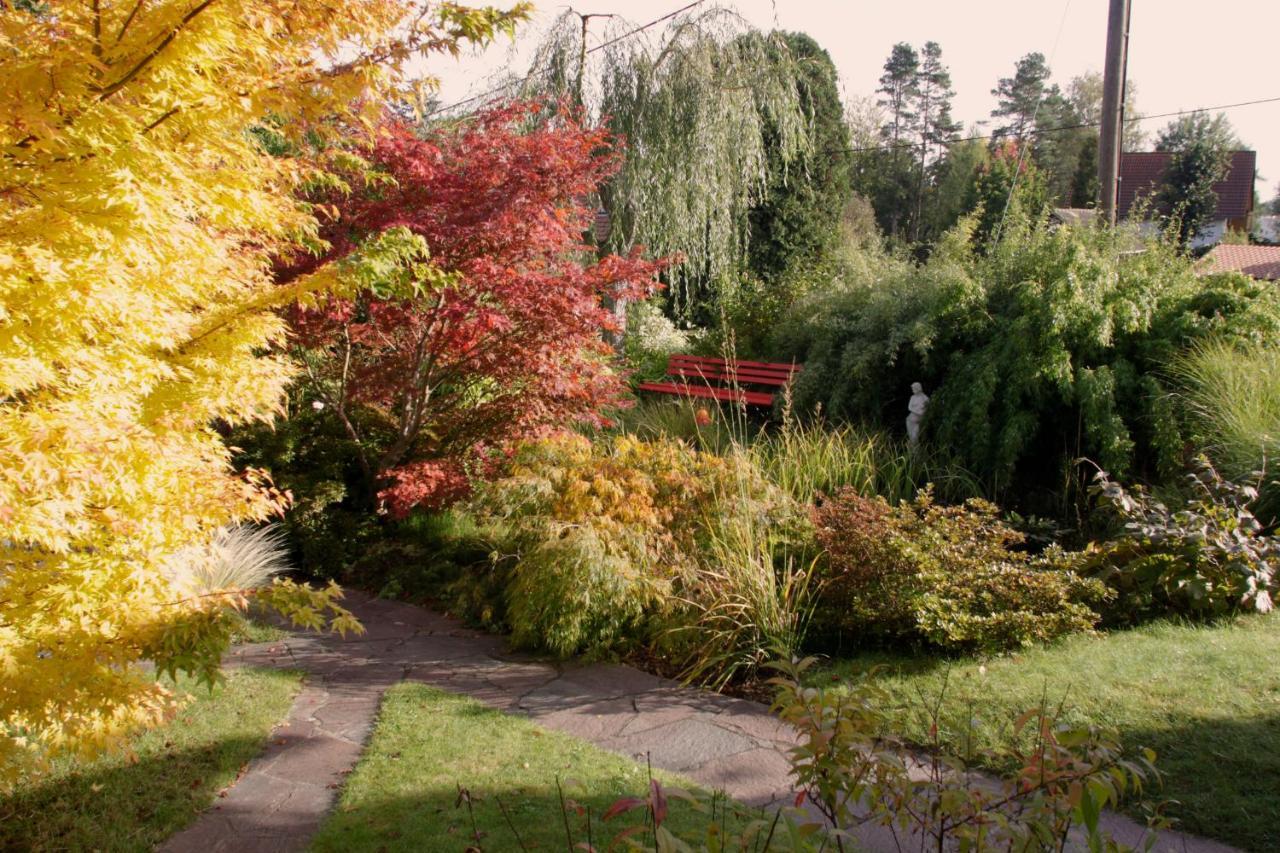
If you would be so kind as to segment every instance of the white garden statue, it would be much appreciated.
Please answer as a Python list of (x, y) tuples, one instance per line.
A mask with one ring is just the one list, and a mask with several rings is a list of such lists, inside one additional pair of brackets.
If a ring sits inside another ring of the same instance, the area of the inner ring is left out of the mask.
[(918, 443), (921, 422), (929, 403), (929, 397), (924, 393), (922, 383), (915, 382), (911, 384), (912, 395), (908, 403), (909, 414), (906, 419), (906, 426), (909, 444), (914, 445)]

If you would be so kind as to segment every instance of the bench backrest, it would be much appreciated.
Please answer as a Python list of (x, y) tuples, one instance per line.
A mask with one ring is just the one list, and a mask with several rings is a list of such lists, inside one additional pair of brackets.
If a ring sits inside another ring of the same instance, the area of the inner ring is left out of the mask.
[(782, 387), (787, 385), (801, 368), (801, 365), (745, 361), (729, 362), (724, 359), (675, 354), (669, 357), (667, 375), (692, 381), (720, 382), (730, 384), (756, 384)]

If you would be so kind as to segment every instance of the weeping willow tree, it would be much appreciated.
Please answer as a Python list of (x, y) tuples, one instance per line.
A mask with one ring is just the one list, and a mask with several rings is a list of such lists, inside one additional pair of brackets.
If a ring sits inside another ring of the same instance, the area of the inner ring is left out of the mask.
[(654, 255), (684, 257), (669, 273), (671, 307), (685, 317), (735, 288), (746, 262), (750, 230), (747, 213), (767, 195), (771, 170), (802, 164), (813, 147), (813, 117), (797, 86), (803, 72), (781, 35), (755, 31), (736, 13), (718, 8), (674, 19), (664, 30), (633, 33), (634, 26), (614, 16), (589, 35), (603, 39), (596, 48), (587, 47), (587, 26), (575, 11), (562, 14), (537, 52), (527, 85), (531, 91), (580, 103), (589, 120), (603, 122), (626, 140), (626, 158), (619, 173), (601, 193), (601, 201), (614, 223), (606, 247), (620, 253), (642, 244)]

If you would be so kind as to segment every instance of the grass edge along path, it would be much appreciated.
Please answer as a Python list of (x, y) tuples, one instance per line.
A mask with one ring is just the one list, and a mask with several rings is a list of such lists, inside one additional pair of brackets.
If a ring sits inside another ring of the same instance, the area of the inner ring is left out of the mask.
[[(311, 842), (314, 851), (437, 851), (451, 853), (462, 850), (566, 849), (566, 823), (574, 844), (588, 841), (587, 809), (591, 818), (590, 840), (601, 850), (622, 830), (640, 819), (601, 821), (601, 815), (619, 798), (646, 795), (650, 770), (645, 766), (564, 733), (543, 729), (524, 717), (506, 714), (467, 697), (419, 683), (404, 682), (386, 691), (371, 741), (344, 787), (338, 804)], [(694, 813), (691, 805), (672, 797), (667, 828), (680, 837), (699, 837), (707, 817)], [(653, 769), (652, 776), (666, 786), (699, 791), (697, 785), (677, 775)], [(757, 812), (730, 804), (729, 826), (758, 816)], [(562, 812), (557, 779), (571, 808)]]
[(1000, 658), (947, 660), (878, 653), (834, 661), (813, 678), (837, 681), (875, 666), (884, 667), (876, 677), (892, 696), (898, 731), (912, 741), (927, 744), (930, 721), (920, 709), (935, 706), (941, 693), (940, 728), (944, 742), (963, 752), (968, 731), (966, 721), (973, 720), (973, 750), (1011, 739), (1011, 722), (1020, 712), (1044, 702), (1071, 725), (1093, 724), (1116, 729), (1126, 749), (1148, 746), (1157, 752), (1156, 765), (1164, 777), (1163, 788), (1150, 791), (1150, 800), (1173, 800), (1166, 813), (1178, 820), (1177, 829), (1255, 851), (1280, 850), (1280, 612), (1205, 625), (1165, 622), (1095, 636), (1081, 635)]
[(192, 695), (192, 701), (170, 724), (136, 735), (130, 742), (130, 753), (112, 755), (89, 761), (63, 760), (55, 763), (47, 776), (0, 801), (0, 849), (147, 851), (194, 820), (262, 749), (274, 727), (285, 718), (301, 686), (302, 674), (295, 671), (245, 668), (227, 672), (225, 681), (210, 690), (182, 677), (176, 687)]

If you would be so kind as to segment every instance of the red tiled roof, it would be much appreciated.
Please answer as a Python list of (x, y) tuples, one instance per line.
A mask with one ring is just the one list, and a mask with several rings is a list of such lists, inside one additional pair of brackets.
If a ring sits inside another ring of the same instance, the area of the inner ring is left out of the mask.
[[(1171, 157), (1169, 152), (1126, 152), (1121, 155), (1117, 196), (1117, 213), (1119, 218), (1126, 218), (1131, 207), (1140, 199), (1151, 199), (1153, 206), (1163, 184), (1163, 178)], [(1252, 209), (1254, 182), (1256, 167), (1256, 153), (1252, 151), (1234, 151), (1226, 178), (1215, 184), (1213, 188), (1218, 197), (1218, 206), (1214, 219), (1231, 219), (1247, 217)]]
[(1219, 244), (1201, 261), (1199, 271), (1203, 274), (1218, 272), (1238, 271), (1256, 279), (1280, 281), (1280, 247), (1266, 246)]

